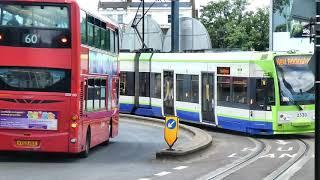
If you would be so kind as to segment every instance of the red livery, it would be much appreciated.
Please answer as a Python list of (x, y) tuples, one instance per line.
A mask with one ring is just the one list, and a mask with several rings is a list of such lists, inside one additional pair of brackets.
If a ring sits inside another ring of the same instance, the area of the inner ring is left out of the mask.
[(81, 153), (85, 158), (88, 154), (90, 148), (102, 143), (108, 142), (109, 138), (117, 136), (118, 132), (119, 112), (118, 104), (119, 92), (119, 72), (118, 51), (119, 47), (118, 26), (109, 19), (81, 9), (75, 0), (1, 0), (0, 5), (0, 142), (0, 151), (29, 151), (75, 153)]

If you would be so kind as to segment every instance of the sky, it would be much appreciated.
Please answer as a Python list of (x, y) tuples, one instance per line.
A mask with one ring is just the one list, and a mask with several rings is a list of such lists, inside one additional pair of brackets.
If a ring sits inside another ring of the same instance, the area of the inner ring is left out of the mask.
[[(249, 0), (250, 4), (251, 3), (249, 7), (250, 10), (254, 10), (260, 7), (265, 7), (269, 5), (270, 1), (271, 0)], [(76, 0), (85, 7), (89, 9), (92, 9), (97, 10), (97, 5), (99, 1), (100, 0)], [(196, 6), (199, 7), (201, 6), (199, 5), (204, 5), (210, 1), (218, 1), (216, 0), (196, 0)], [(168, 0), (167, 0), (165, 1), (170, 1)]]

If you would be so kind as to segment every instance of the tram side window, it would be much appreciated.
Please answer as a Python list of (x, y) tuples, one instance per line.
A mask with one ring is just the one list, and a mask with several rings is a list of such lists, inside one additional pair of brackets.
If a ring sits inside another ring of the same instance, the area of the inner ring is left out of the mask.
[(152, 98), (156, 98), (160, 99), (161, 97), (161, 73), (151, 73), (151, 96)]
[(129, 96), (134, 96), (134, 91), (135, 93), (134, 86), (134, 76), (135, 78), (134, 72), (121, 72), (120, 77), (120, 95)]
[(218, 82), (217, 80), (218, 86), (218, 105), (221, 105), (221, 103), (226, 102), (231, 102), (231, 77), (218, 77)]
[(87, 44), (87, 22), (86, 24), (87, 20), (86, 14), (85, 12), (81, 10), (80, 18), (81, 26), (81, 41), (83, 44)]
[(232, 87), (233, 103), (248, 104), (248, 90), (247, 92), (248, 88), (248, 78), (236, 77), (234, 77), (232, 82)]
[(265, 104), (265, 90), (264, 92), (265, 86), (263, 84), (262, 79), (257, 79), (256, 82), (256, 86), (255, 101), (256, 105), (260, 106), (264, 106)]
[(187, 75), (177, 74), (176, 83), (177, 88), (176, 86), (177, 101), (185, 102), (198, 103), (199, 101), (199, 76), (197, 75)]
[(139, 93), (141, 97), (150, 97), (150, 89), (149, 85), (150, 85), (149, 81), (150, 77), (149, 78), (149, 73), (145, 72), (140, 72), (139, 75), (140, 93)]
[(275, 96), (274, 91), (275, 91), (274, 87), (274, 83), (273, 79), (257, 79), (256, 82), (256, 87), (255, 100), (255, 104), (261, 107), (263, 107), (267, 105), (275, 105)]

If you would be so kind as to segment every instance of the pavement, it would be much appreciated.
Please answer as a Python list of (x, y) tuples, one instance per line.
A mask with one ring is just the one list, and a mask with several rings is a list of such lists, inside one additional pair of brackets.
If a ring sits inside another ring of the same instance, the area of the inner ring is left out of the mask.
[[(179, 145), (174, 148), (174, 151), (170, 150), (167, 148), (159, 150), (156, 153), (156, 157), (159, 158), (171, 158), (175, 157), (186, 156), (197, 152), (203, 150), (211, 145), (213, 140), (211, 135), (210, 135), (206, 132), (198, 128), (197, 128), (182, 124), (180, 124), (180, 132), (186, 134), (189, 138), (182, 142), (178, 138), (179, 144)], [(164, 127), (164, 120), (160, 119), (146, 117), (134, 116), (135, 115), (122, 114), (121, 117), (127, 119), (125, 120), (140, 122), (140, 123), (155, 124), (161, 127)]]

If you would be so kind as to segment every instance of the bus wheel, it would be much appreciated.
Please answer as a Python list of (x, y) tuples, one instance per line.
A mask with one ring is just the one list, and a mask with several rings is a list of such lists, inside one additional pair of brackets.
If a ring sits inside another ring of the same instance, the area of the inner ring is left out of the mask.
[(102, 143), (103, 146), (104, 144), (104, 146), (109, 144), (110, 139), (112, 135), (112, 121), (111, 119), (109, 126), (108, 130), (109, 128), (109, 136), (107, 140)]
[(84, 151), (80, 153), (80, 157), (83, 158), (87, 158), (89, 154), (90, 148), (90, 141), (91, 135), (90, 137), (90, 132), (88, 131), (86, 138), (85, 150)]

